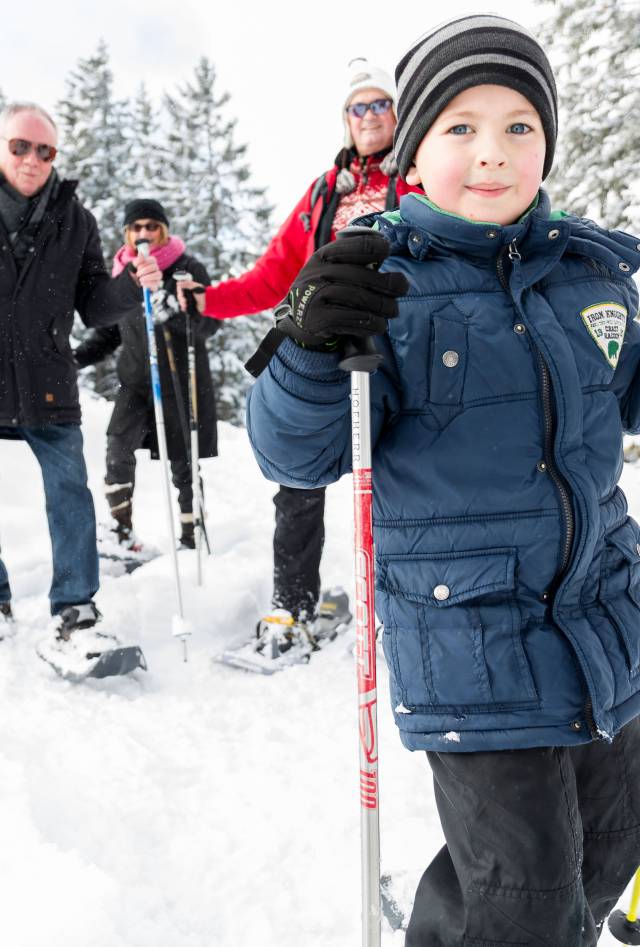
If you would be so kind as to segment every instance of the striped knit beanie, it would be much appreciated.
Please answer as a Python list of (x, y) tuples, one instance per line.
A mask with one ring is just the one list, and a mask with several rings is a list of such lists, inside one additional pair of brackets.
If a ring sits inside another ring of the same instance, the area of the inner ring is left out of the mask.
[(513, 21), (493, 15), (476, 15), (462, 17), (439, 26), (422, 37), (405, 55), (396, 68), (398, 122), (395, 133), (394, 146), (400, 174), (405, 178), (420, 143), (440, 113), (458, 94), (471, 87), (486, 84), (501, 85), (515, 90), (527, 98), (539, 113), (546, 140), (546, 151), (543, 172), (544, 179), (551, 169), (557, 134), (557, 95), (552, 69), (544, 52), (530, 32)]

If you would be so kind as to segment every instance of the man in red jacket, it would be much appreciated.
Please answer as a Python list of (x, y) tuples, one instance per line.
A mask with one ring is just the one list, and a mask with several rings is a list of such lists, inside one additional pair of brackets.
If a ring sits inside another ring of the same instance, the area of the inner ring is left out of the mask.
[[(222, 319), (261, 312), (278, 304), (286, 295), (301, 268), (316, 249), (334, 239), (337, 232), (358, 217), (395, 208), (403, 194), (416, 189), (399, 179), (392, 151), (393, 134), (396, 125), (395, 86), (387, 72), (357, 58), (350, 63), (348, 89), (342, 111), (345, 128), (345, 142), (331, 169), (314, 181), (292, 211), (255, 265), (242, 276), (207, 287), (205, 293), (195, 297), (204, 315)], [(275, 497), (276, 523), (274, 538), (274, 589), (272, 603), (276, 612), (261, 622), (258, 629), (265, 642), (277, 641), (278, 648), (269, 647), (263, 652), (276, 655), (287, 650), (296, 637), (314, 619), (320, 591), (319, 567), (324, 539), (324, 510), (325, 488), (302, 490), (281, 486)], [(185, 288), (194, 288), (197, 284), (184, 283)]]

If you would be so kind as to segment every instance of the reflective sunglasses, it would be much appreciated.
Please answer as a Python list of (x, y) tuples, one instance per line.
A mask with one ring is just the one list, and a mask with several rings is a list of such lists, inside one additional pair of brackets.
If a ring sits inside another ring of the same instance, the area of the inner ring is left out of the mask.
[(364, 118), (368, 110), (371, 110), (374, 115), (381, 115), (386, 113), (392, 105), (392, 100), (388, 98), (383, 99), (377, 99), (370, 103), (358, 102), (349, 105), (346, 109), (347, 113), (353, 117), (360, 119)]
[(56, 147), (46, 144), (39, 144), (19, 138), (6, 139), (3, 135), (2, 138), (8, 142), (8, 148), (11, 154), (15, 156), (22, 157), (28, 154), (33, 150), (40, 161), (49, 162), (53, 161), (57, 153)]
[(135, 233), (140, 233), (143, 229), (150, 233), (154, 233), (160, 229), (161, 224), (155, 221), (151, 221), (147, 223), (136, 223), (129, 225), (129, 229)]

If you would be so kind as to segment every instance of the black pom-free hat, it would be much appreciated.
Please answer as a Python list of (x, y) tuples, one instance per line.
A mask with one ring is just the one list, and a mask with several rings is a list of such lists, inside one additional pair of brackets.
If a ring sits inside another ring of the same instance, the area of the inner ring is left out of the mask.
[(169, 228), (169, 221), (163, 207), (158, 200), (151, 199), (136, 199), (126, 203), (124, 211), (124, 227), (128, 226), (137, 220), (151, 219), (163, 223)]

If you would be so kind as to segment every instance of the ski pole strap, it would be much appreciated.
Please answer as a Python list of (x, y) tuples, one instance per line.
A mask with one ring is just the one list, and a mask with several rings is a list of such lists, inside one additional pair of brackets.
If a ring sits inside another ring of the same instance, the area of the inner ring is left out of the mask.
[(258, 378), (267, 366), (280, 345), (285, 338), (285, 334), (276, 327), (272, 327), (260, 343), (258, 348), (254, 354), (247, 360), (244, 367), (254, 378)]

